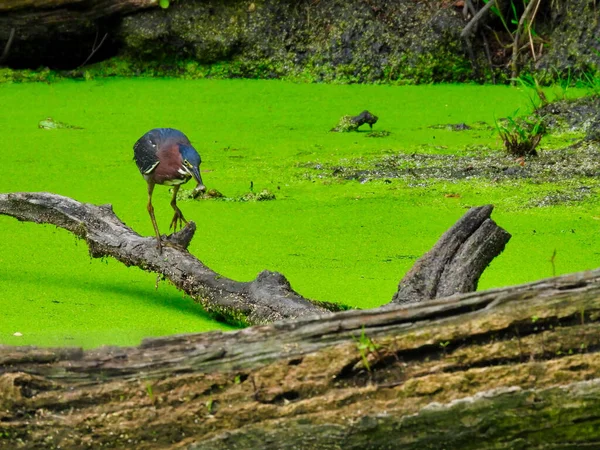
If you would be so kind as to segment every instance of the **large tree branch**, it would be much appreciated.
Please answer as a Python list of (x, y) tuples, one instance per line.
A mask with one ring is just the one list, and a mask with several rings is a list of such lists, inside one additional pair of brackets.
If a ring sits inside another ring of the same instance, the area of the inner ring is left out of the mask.
[[(54, 224), (70, 231), (87, 241), (92, 257), (111, 256), (129, 266), (134, 265), (146, 270), (162, 274), (180, 289), (202, 304), (207, 311), (233, 321), (249, 324), (258, 324), (328, 312), (340, 308), (330, 303), (307, 300), (293, 291), (283, 275), (265, 270), (252, 283), (241, 283), (223, 277), (205, 266), (186, 250), (195, 230), (193, 222), (183, 230), (167, 238), (174, 244), (166, 247), (164, 256), (157, 252), (152, 238), (143, 238), (119, 220), (109, 205), (98, 206), (81, 203), (69, 198), (47, 193), (0, 194), (0, 214), (8, 214), (21, 220)], [(471, 209), (450, 229), (443, 235), (434, 248), (418, 261), (401, 282), (393, 301), (398, 303), (420, 301), (474, 290), (480, 275), (492, 259), (501, 252), (510, 235), (500, 228), (489, 218), (493, 209), (490, 205)]]
[[(164, 247), (162, 254), (157, 251), (155, 238), (143, 237), (124, 224), (114, 213), (110, 205), (97, 206), (78, 202), (70, 198), (48, 193), (15, 193), (11, 194), (0, 194), (0, 214), (10, 215), (20, 220), (41, 223), (50, 223), (70, 231), (86, 241), (92, 257), (111, 256), (128, 266), (137, 266), (145, 270), (161, 274), (203, 306), (207, 312), (230, 321), (245, 324), (258, 324), (330, 312), (317, 302), (310, 302), (292, 290), (284, 276), (276, 272), (262, 271), (253, 282), (237, 282), (222, 276), (210, 269), (186, 250), (196, 226), (191, 222), (179, 233), (169, 238), (172, 244)], [(326, 305), (335, 310), (335, 305)]]
[[(41, 223), (50, 223), (68, 230), (86, 240), (92, 257), (111, 256), (125, 264), (161, 274), (203, 306), (207, 312), (230, 322), (251, 325), (322, 314), (349, 308), (343, 306), (304, 298), (293, 290), (284, 276), (276, 272), (262, 271), (253, 282), (238, 282), (224, 277), (211, 270), (186, 250), (195, 232), (195, 226), (192, 221), (182, 231), (168, 237), (163, 253), (157, 252), (154, 238), (142, 237), (127, 226), (115, 215), (110, 205), (97, 206), (78, 202), (70, 198), (47, 193), (0, 194), (0, 214), (10, 215), (20, 220)], [(394, 301), (399, 303), (421, 301), (475, 290), (479, 277), (491, 260), (501, 252), (510, 235), (496, 225), (490, 218), (493, 206), (471, 208), (453, 227), (446, 232), (432, 250), (419, 260), (402, 280)]]
[[(600, 429), (596, 426), (600, 387), (597, 337), (600, 323), (600, 269), (512, 287), (464, 294), (407, 305), (390, 304), (374, 310), (331, 313), (227, 333), (215, 332), (144, 340), (140, 347), (95, 349), (15, 347), (0, 346), (0, 448), (71, 448), (98, 447), (158, 449), (330, 448), (430, 448), (465, 449), (592, 445), (600, 440)], [(86, 239), (93, 256), (110, 255), (126, 263), (161, 272), (214, 309), (244, 307), (259, 311), (262, 299), (285, 302), (288, 292), (301, 312), (303, 302), (318, 308), (291, 291), (282, 276), (265, 272), (250, 284), (220, 278), (184, 250), (194, 232), (192, 225), (173, 237), (161, 257), (156, 251), (154, 239), (139, 236), (116, 217), (109, 206), (89, 205), (51, 194), (0, 194), (0, 213), (31, 221), (58, 225)], [(490, 222), (491, 206), (471, 209), (418, 264), (433, 278), (453, 269), (452, 261), (481, 267), (479, 252), (499, 246), (490, 243), (498, 231)]]

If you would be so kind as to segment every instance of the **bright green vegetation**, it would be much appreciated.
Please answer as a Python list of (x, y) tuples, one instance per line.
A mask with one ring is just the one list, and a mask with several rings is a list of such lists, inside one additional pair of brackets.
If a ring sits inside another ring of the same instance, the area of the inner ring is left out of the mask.
[[(143, 235), (154, 234), (146, 209), (146, 186), (132, 159), (132, 145), (145, 131), (158, 126), (171, 126), (185, 131), (203, 157), (202, 171), (205, 184), (234, 199), (249, 193), (251, 181), (257, 194), (266, 189), (277, 197), (271, 201), (182, 200), (180, 205), (186, 217), (200, 226), (189, 250), (221, 275), (240, 280), (252, 280), (263, 268), (283, 272), (297, 291), (310, 298), (340, 302), (362, 309), (388, 303), (401, 277), (470, 206), (495, 203), (494, 219), (514, 236), (505, 251), (484, 274), (479, 288), (516, 284), (554, 275), (550, 257), (556, 249), (555, 268), (557, 274), (598, 267), (600, 260), (600, 207), (593, 192), (598, 183), (592, 179), (576, 178), (553, 182), (512, 179), (417, 180), (374, 178), (366, 183), (334, 176), (318, 167), (359, 164), (355, 159), (370, 160), (401, 153), (452, 155), (502, 152), (493, 126), (495, 119), (532, 107), (526, 92), (519, 88), (466, 85), (420, 86), (319, 85), (295, 84), (280, 81), (109, 79), (98, 81), (63, 81), (53, 84), (0, 84), (0, 122), (3, 132), (0, 191), (49, 191), (96, 204), (111, 203), (119, 217)], [(47, 345), (134, 345), (144, 337), (229, 328), (208, 318), (196, 304), (163, 281), (155, 291), (156, 276), (109, 260), (90, 260), (85, 244), (63, 230), (0, 217), (0, 343)], [(329, 133), (342, 115), (354, 115), (366, 109), (380, 117), (373, 130), (391, 132), (385, 137), (367, 137), (368, 126), (358, 133)], [(154, 202), (160, 229), (165, 233), (172, 216), (167, 187), (156, 188)], [(50, 117), (60, 123), (83, 128), (39, 129), (39, 122)], [(482, 121), (490, 125), (459, 132), (439, 125), (465, 123), (472, 125)], [(537, 149), (544, 153), (546, 137)]]

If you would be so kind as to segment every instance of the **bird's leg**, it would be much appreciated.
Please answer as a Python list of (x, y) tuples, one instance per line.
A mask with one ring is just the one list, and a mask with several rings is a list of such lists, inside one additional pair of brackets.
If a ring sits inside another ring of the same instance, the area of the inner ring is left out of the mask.
[(170, 225), (170, 229), (173, 229), (173, 231), (177, 231), (177, 227), (182, 228), (183, 224), (187, 224), (187, 220), (184, 217), (181, 211), (178, 207), (176, 203), (176, 198), (180, 185), (175, 185), (173, 191), (173, 196), (171, 201), (171, 205), (175, 212), (175, 213)]
[(150, 182), (148, 184), (148, 203), (147, 207), (155, 232), (157, 239), (157, 248), (162, 254), (162, 249), (160, 233), (157, 224), (154, 213), (154, 209), (152, 203), (152, 196), (154, 187), (154, 183)]

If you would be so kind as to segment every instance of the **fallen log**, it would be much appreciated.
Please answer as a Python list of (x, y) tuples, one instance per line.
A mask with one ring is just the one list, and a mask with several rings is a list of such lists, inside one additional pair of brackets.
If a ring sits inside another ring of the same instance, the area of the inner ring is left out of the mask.
[[(216, 332), (145, 340), (139, 347), (97, 349), (16, 347), (0, 346), (0, 448), (83, 448), (87, 447), (221, 449), (264, 448), (445, 448), (450, 449), (579, 447), (600, 442), (597, 412), (600, 390), (597, 335), (600, 312), (600, 269), (517, 286), (449, 297), (400, 305), (392, 303), (374, 310), (331, 313), (327, 308), (280, 289), (285, 279), (279, 274), (263, 272), (263, 280), (242, 284), (219, 277), (185, 250), (194, 234), (193, 223), (168, 239), (160, 259), (153, 238), (139, 236), (116, 217), (109, 205), (97, 206), (46, 193), (0, 194), (0, 212), (24, 220), (58, 225), (85, 239), (93, 256), (110, 255), (123, 262), (161, 273), (214, 311), (247, 307), (246, 298), (277, 311), (271, 317), (282, 317), (275, 304), (292, 297), (292, 305), (306, 303), (317, 309), (291, 320), (226, 333)], [(458, 267), (482, 267), (484, 249), (503, 247), (508, 234), (490, 223), (491, 206), (470, 209), (417, 264), (428, 277), (407, 275), (403, 280), (412, 290), (437, 295), (445, 290), (444, 273), (456, 273)]]
[(123, 348), (108, 347), (87, 351), (66, 348), (0, 347), (0, 448), (80, 448), (199, 449), (444, 448), (448, 449), (517, 448), (592, 448), (600, 442), (597, 411), (600, 400), (600, 362), (597, 338), (600, 327), (600, 269), (507, 288), (459, 295), (412, 305), (392, 305), (369, 311), (347, 311), (320, 317), (312, 317), (225, 333), (217, 332), (145, 340), (139, 347)]
[(158, 7), (158, 0), (44, 0), (40, 1), (22, 0), (6, 0), (0, 3), (0, 27), (16, 28), (27, 34), (34, 34), (35, 29), (41, 29), (50, 25), (60, 25), (69, 28), (74, 27), (118, 14), (125, 14), (142, 9), (153, 7)]
[[(110, 205), (99, 206), (82, 203), (66, 197), (48, 193), (13, 193), (0, 195), (0, 214), (13, 216), (19, 220), (53, 224), (70, 231), (87, 242), (91, 257), (110, 256), (125, 264), (160, 274), (203, 306), (205, 310), (217, 318), (241, 325), (253, 325), (328, 313), (349, 308), (329, 302), (307, 299), (293, 290), (285, 277), (278, 272), (262, 271), (253, 282), (239, 282), (226, 278), (207, 267), (186, 250), (195, 232), (195, 225), (192, 221), (181, 231), (168, 237), (162, 254), (157, 251), (154, 237), (142, 237), (122, 222), (114, 213)], [(445, 233), (433, 249), (417, 262), (412, 270), (402, 279), (398, 293), (394, 297), (393, 302), (414, 302), (475, 290), (479, 277), (492, 259), (502, 251), (510, 235), (495, 224), (490, 218), (493, 207), (489, 205), (470, 209), (450, 230)]]

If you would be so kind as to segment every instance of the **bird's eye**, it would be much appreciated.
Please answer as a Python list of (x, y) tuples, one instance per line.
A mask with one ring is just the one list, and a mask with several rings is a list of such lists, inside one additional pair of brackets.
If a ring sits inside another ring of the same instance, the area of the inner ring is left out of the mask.
[(189, 161), (185, 160), (184, 163), (187, 167), (191, 168), (192, 166), (192, 165)]

